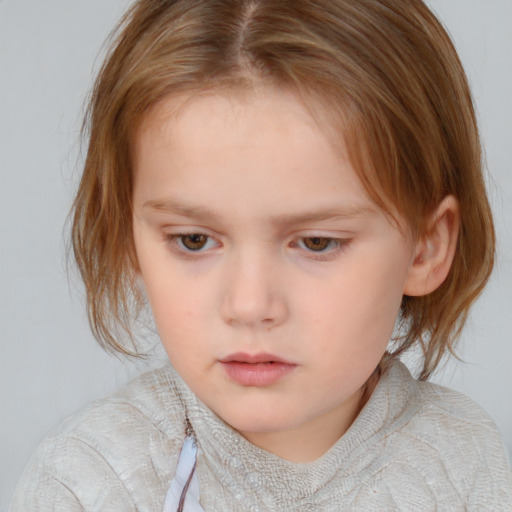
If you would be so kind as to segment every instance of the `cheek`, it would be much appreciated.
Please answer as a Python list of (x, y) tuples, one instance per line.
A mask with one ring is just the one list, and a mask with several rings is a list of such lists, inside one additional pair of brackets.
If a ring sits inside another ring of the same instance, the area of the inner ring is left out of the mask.
[(201, 298), (197, 293), (193, 293), (185, 287), (180, 286), (182, 283), (175, 279), (166, 279), (160, 275), (157, 283), (151, 281), (146, 285), (146, 289), (152, 312), (162, 341), (164, 341), (171, 336), (175, 339), (177, 334), (183, 334), (189, 331), (196, 329), (200, 320), (201, 302)]
[(380, 258), (359, 258), (348, 265), (346, 271), (340, 272), (329, 281), (328, 286), (317, 289), (308, 295), (308, 303), (314, 307), (309, 315), (315, 328), (315, 338), (326, 344), (325, 350), (337, 353), (338, 357), (349, 358), (355, 363), (372, 356), (377, 364), (386, 348), (394, 327), (396, 318), (400, 307), (407, 266), (406, 260), (400, 261), (400, 255), (391, 255), (387, 258), (385, 254)]
[(137, 253), (142, 280), (160, 338), (165, 347), (171, 340), (175, 342), (196, 328), (201, 307), (202, 296), (198, 291), (197, 283), (192, 282), (183, 272), (176, 268), (176, 263), (172, 261), (162, 248), (151, 246), (157, 244), (139, 244)]
[[(197, 341), (203, 339), (204, 335), (201, 331), (201, 322), (199, 316), (197, 304), (186, 294), (169, 292), (167, 289), (163, 290), (159, 287), (159, 290), (148, 290), (148, 297), (155, 323), (161, 343), (173, 365), (181, 372), (186, 372), (183, 366), (188, 367), (195, 361), (200, 360), (201, 348)], [(168, 290), (173, 290), (174, 286), (170, 286)]]

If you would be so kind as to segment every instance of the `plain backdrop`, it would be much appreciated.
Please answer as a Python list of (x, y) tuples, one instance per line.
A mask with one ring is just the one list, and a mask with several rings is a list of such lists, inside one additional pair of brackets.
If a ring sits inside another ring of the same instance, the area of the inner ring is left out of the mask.
[[(125, 0), (0, 0), (0, 346), (0, 511), (5, 511), (18, 477), (38, 442), (56, 423), (92, 399), (109, 393), (145, 367), (126, 363), (104, 354), (92, 338), (85, 317), (83, 299), (77, 279), (66, 274), (67, 215), (80, 172), (79, 132), (84, 101), (99, 65), (103, 41), (129, 2)], [(491, 196), (499, 238), (497, 269), (485, 292), (473, 310), (459, 349), (466, 363), (451, 362), (433, 380), (465, 392), (486, 409), (503, 433), (508, 449), (512, 451), (512, 220), (512, 0), (431, 0), (431, 5), (451, 32), (472, 84), (485, 147)]]

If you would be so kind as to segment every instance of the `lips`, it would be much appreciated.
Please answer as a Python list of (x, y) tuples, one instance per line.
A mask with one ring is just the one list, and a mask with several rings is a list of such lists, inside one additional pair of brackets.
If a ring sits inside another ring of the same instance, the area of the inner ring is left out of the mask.
[(293, 371), (297, 366), (296, 364), (274, 355), (264, 353), (251, 355), (243, 353), (235, 353), (219, 361), (227, 375), (229, 379), (242, 386), (259, 387), (265, 387), (276, 383)]

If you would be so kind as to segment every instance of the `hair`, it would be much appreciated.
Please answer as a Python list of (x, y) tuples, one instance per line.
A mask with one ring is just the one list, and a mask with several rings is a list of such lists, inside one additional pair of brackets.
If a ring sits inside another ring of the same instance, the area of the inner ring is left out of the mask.
[(484, 286), (493, 268), (495, 246), (494, 229), (483, 177), (479, 136), (470, 92), (465, 73), (448, 34), (422, 0), (182, 0), (139, 0), (129, 9), (114, 32), (112, 44), (94, 85), (82, 131), (88, 142), (84, 170), (73, 208), (72, 240), (75, 257), (86, 288), (88, 313), (93, 333), (103, 347), (134, 355), (121, 338), (133, 340), (133, 321), (142, 310), (145, 298), (137, 286), (137, 264), (132, 231), (132, 172), (129, 144), (152, 107), (170, 94), (193, 94), (205, 91), (246, 89), (257, 83), (291, 87), (328, 108), (338, 122), (354, 168), (371, 198), (387, 213), (399, 212), (408, 222), (416, 238), (426, 235), (427, 218), (446, 195), (454, 195), (459, 203), (461, 223), (455, 256), (449, 275), (438, 289), (423, 297), (403, 297), (399, 320), (402, 329), (380, 364), (419, 343), (423, 351), (423, 368), (418, 378), (427, 380), (447, 352), (453, 353), (470, 306)]

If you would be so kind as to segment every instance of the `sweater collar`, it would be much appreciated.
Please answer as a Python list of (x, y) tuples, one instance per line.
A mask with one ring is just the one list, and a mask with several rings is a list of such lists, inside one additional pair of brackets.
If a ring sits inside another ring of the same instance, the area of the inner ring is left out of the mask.
[(417, 392), (416, 383), (405, 366), (396, 360), (381, 378), (372, 395), (347, 432), (322, 456), (313, 462), (303, 463), (290, 462), (255, 446), (228, 425), (197, 398), (179, 376), (173, 370), (173, 379), (196, 437), (198, 446), (198, 464), (204, 465), (210, 475), (214, 475), (219, 486), (239, 500), (252, 497), (266, 504), (269, 508), (287, 503), (300, 503), (323, 494), (330, 495), (328, 486), (336, 485), (341, 492), (348, 492), (365, 478), (365, 471), (372, 474), (387, 462), (376, 450), (371, 450), (371, 445), (377, 443), (391, 431), (408, 422), (416, 411), (414, 396)]

